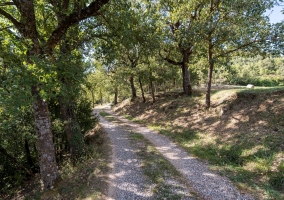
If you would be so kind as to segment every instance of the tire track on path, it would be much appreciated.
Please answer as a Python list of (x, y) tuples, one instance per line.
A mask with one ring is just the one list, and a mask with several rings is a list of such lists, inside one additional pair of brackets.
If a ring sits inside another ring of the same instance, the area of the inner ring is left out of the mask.
[(128, 139), (129, 132), (125, 131), (115, 124), (106, 120), (102, 116), (100, 119), (100, 123), (108, 134), (110, 138), (112, 145), (113, 152), (112, 157), (113, 168), (112, 172), (109, 177), (109, 185), (108, 200), (116, 199), (114, 200), (141, 199), (149, 199), (151, 196), (151, 192), (146, 188), (147, 184), (140, 166), (141, 162), (138, 158), (131, 145)]
[(247, 194), (240, 193), (237, 188), (233, 185), (229, 179), (221, 176), (209, 170), (207, 165), (195, 158), (191, 156), (185, 151), (176, 145), (163, 135), (158, 134), (151, 130), (138, 124), (136, 124), (112, 112), (109, 107), (104, 107), (105, 111), (111, 114), (118, 119), (123, 122), (129, 127), (128, 129), (134, 132), (137, 132), (144, 135), (144, 137), (148, 139), (166, 159), (171, 162), (180, 173), (184, 176), (186, 180), (192, 187), (196, 193), (197, 193), (205, 199), (216, 200), (227, 200), (231, 199), (238, 200), (250, 200), (254, 198)]

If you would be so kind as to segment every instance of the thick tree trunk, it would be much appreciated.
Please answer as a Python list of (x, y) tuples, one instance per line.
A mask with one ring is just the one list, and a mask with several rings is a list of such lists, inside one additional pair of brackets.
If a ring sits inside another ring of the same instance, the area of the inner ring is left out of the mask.
[(184, 94), (190, 96), (192, 94), (192, 90), (190, 82), (190, 74), (188, 68), (189, 58), (189, 54), (186, 52), (184, 52), (183, 55), (183, 62), (181, 67), (182, 67), (183, 84), (183, 90)]
[(142, 82), (139, 76), (139, 83), (140, 87), (143, 100), (143, 102), (147, 102), (146, 101), (143, 88)]
[(211, 100), (210, 96), (211, 94), (211, 90), (212, 76), (213, 72), (214, 64), (212, 56), (212, 45), (209, 45), (208, 54), (208, 66), (209, 64), (208, 73), (207, 81), (206, 98), (206, 108), (210, 108)]
[(47, 102), (40, 97), (39, 92), (36, 87), (32, 87), (32, 95), (36, 98), (34, 104), (33, 102), (33, 107), (35, 120), (36, 132), (38, 137), (37, 144), (37, 149), (39, 153), (40, 161), (40, 170), (41, 178), (43, 182), (45, 190), (51, 188), (53, 184), (58, 177), (58, 172), (55, 154), (54, 144), (53, 144), (51, 128), (51, 122), (50, 115)]
[(136, 88), (135, 88), (133, 75), (131, 75), (129, 79), (130, 84), (131, 88), (132, 96), (131, 101), (135, 101), (134, 100), (137, 96), (136, 92)]
[(115, 106), (118, 102), (118, 89), (116, 85), (115, 89), (114, 100), (114, 104)]

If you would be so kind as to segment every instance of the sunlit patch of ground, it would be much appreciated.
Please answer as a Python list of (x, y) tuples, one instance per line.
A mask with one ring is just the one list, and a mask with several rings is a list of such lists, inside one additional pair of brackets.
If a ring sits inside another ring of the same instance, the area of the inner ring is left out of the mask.
[[(186, 97), (176, 93), (159, 94), (154, 105), (150, 101), (150, 97), (145, 104), (138, 100), (134, 103), (123, 103), (112, 108), (117, 112), (126, 114), (149, 125), (156, 130), (163, 134), (167, 135), (190, 152), (212, 163), (220, 173), (225, 173), (243, 189), (247, 188), (259, 198), (284, 198), (284, 188), (281, 189), (281, 176), (284, 155), (284, 87), (272, 88), (265, 88), (245, 89), (244, 87), (235, 89), (229, 88), (225, 90), (212, 90), (211, 107), (208, 111), (204, 107), (205, 95), (200, 91), (194, 92), (194, 97)], [(259, 185), (256, 188), (254, 184), (255, 182)], [(282, 185), (284, 185), (284, 176), (283, 178)]]

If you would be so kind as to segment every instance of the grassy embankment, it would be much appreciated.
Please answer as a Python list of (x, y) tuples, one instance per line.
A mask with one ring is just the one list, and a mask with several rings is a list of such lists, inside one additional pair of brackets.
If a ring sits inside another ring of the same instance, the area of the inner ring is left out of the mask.
[(269, 88), (257, 87), (254, 89), (242, 89), (212, 90), (212, 106), (208, 111), (203, 106), (205, 97), (203, 91), (195, 91), (193, 97), (185, 97), (175, 93), (161, 94), (157, 95), (157, 101), (154, 105), (150, 101), (144, 104), (138, 101), (132, 103), (127, 103), (123, 102), (114, 108), (114, 110), (134, 121), (146, 124), (151, 128), (162, 134), (167, 136), (190, 153), (208, 162), (211, 169), (219, 173), (227, 176), (242, 190), (250, 192), (260, 199), (284, 199), (284, 87), (277, 87)]

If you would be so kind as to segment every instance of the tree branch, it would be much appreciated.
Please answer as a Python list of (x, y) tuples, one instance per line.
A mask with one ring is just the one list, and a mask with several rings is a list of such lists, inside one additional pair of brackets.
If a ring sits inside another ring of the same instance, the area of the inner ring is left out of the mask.
[(51, 36), (48, 40), (47, 43), (47, 50), (48, 52), (52, 51), (57, 44), (60, 40), (63, 35), (67, 32), (68, 28), (77, 23), (94, 15), (95, 14), (100, 10), (103, 5), (107, 4), (110, 0), (97, 0), (93, 2), (89, 5), (89, 6), (77, 12), (75, 11), (64, 19), (61, 22), (58, 26), (56, 30), (54, 30)]
[(162, 56), (160, 51), (159, 50), (159, 54), (162, 59), (170, 63), (170, 64), (177, 65), (182, 65), (182, 62), (177, 62), (169, 58), (168, 56), (165, 58)]
[(17, 165), (19, 169), (20, 168), (23, 169), (28, 175), (32, 175), (32, 173), (21, 164), (18, 162), (16, 158), (9, 154), (6, 150), (7, 149), (4, 149), (0, 144), (0, 153), (2, 153), (2, 155), (3, 155), (13, 163)]
[(0, 31), (1, 31), (14, 27), (12, 26), (7, 26), (9, 27), (1, 28)]
[(0, 5), (2, 8), (2, 6), (15, 5), (14, 2), (4, 2), (6, 3), (1, 3)]
[(253, 40), (253, 41), (246, 43), (235, 48), (236, 49), (229, 50), (216, 56), (216, 58), (223, 57), (221, 56), (227, 55), (234, 52), (246, 47), (251, 45), (252, 44), (260, 42), (262, 40)]
[(11, 15), (2, 9), (0, 7), (0, 15), (3, 15), (5, 17), (14, 24), (17, 29), (20, 30), (23, 28), (23, 25), (19, 22)]
[(20, 9), (20, 4), (19, 0), (12, 0), (15, 6), (19, 9)]

